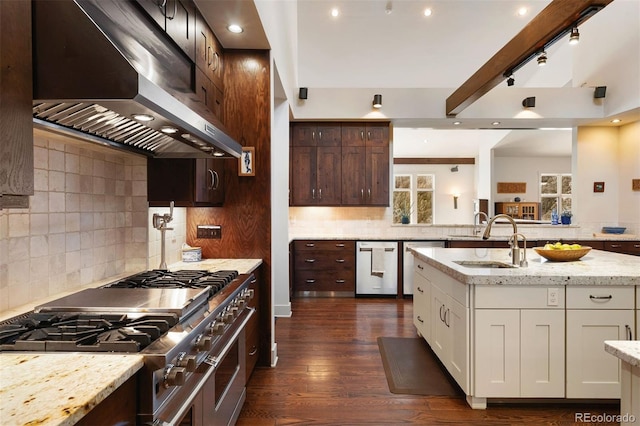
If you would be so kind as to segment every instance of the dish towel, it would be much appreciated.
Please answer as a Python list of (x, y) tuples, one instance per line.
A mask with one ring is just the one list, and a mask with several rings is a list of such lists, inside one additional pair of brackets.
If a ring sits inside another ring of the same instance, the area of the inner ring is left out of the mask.
[(372, 248), (371, 274), (372, 275), (382, 276), (385, 271), (384, 266), (384, 262), (385, 248)]

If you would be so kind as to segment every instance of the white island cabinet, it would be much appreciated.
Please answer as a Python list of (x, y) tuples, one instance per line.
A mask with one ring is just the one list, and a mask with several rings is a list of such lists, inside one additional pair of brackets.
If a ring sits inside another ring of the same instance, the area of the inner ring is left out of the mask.
[(620, 362), (601, 351), (605, 339), (631, 339), (634, 334), (635, 286), (640, 284), (640, 257), (594, 250), (577, 262), (549, 262), (529, 251), (529, 267), (489, 267), (510, 262), (508, 249), (495, 249), (417, 248), (410, 250), (416, 258), (414, 273), (414, 324), (466, 395), (470, 407), (483, 409), (491, 399), (524, 398), (608, 399), (620, 397)]
[(621, 393), (620, 414), (619, 418), (613, 420), (618, 422), (622, 425), (629, 425), (636, 424), (640, 419), (640, 341), (605, 341), (605, 350), (610, 358), (614, 359), (611, 355), (618, 357), (622, 365), (621, 370)]

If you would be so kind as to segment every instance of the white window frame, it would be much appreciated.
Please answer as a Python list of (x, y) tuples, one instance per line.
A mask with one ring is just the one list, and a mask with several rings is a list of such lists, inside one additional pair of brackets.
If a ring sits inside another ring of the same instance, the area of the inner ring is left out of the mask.
[[(557, 191), (559, 188), (560, 191), (553, 194), (543, 194), (541, 189), (539, 193), (541, 207), (543, 199), (548, 198), (555, 199), (557, 208), (557, 213), (559, 217), (562, 213), (562, 207), (564, 199), (571, 199), (571, 204), (573, 205), (572, 195), (573, 195), (573, 178), (571, 173), (540, 173), (539, 182), (542, 186), (542, 178), (549, 176), (555, 176), (557, 183)], [(572, 193), (570, 194), (562, 194), (562, 178), (567, 176), (571, 177), (571, 185)]]
[[(390, 205), (392, 206), (392, 224), (398, 224), (401, 222), (393, 222), (394, 218), (393, 211), (395, 208), (393, 201), (393, 196), (395, 192), (410, 192), (410, 201), (412, 208), (410, 219), (410, 223), (415, 224), (421, 224), (426, 225), (433, 224), (434, 219), (436, 196), (435, 198), (436, 177), (435, 173), (429, 173), (418, 172), (414, 173), (393, 173), (393, 187), (391, 195)], [(418, 193), (421, 192), (432, 192), (432, 214), (430, 223), (417, 223), (418, 216), (417, 207)], [(417, 179), (421, 176), (430, 176), (433, 184), (431, 189), (417, 189)], [(403, 177), (406, 176), (410, 177), (410, 188), (408, 189), (403, 188), (397, 189), (395, 186), (396, 177)]]

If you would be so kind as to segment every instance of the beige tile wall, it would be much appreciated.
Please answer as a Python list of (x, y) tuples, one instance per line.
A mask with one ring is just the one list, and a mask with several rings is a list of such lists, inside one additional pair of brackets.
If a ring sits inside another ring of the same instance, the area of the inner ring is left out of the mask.
[(36, 129), (34, 136), (35, 193), (30, 199), (30, 209), (0, 210), (0, 312), (107, 278), (129, 272), (136, 272), (147, 269), (148, 245), (147, 241), (148, 209), (146, 193), (146, 158), (104, 148), (85, 142), (79, 142)]

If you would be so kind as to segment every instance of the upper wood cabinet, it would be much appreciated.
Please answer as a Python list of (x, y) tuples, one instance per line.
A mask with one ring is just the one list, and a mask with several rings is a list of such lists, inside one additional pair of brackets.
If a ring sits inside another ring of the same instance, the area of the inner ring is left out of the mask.
[(389, 125), (385, 123), (360, 124), (356, 123), (343, 123), (342, 128), (342, 205), (360, 205), (389, 206)]
[(195, 55), (196, 73), (196, 90), (200, 99), (221, 122), (224, 122), (223, 111), (223, 49), (209, 26), (199, 11), (196, 11), (195, 27), (196, 41), (196, 51)]
[(31, 1), (0, 1), (0, 91), (2, 98), (0, 105), (0, 208), (26, 208), (30, 205), (28, 195), (33, 195), (34, 187), (33, 133), (32, 102), (32, 66)]
[(290, 205), (294, 206), (315, 205), (349, 205), (353, 206), (366, 205), (389, 206), (389, 123), (310, 123), (296, 122), (291, 125), (291, 163), (290, 167), (291, 195)]
[(175, 206), (184, 207), (199, 207), (222, 206), (224, 201), (224, 159), (149, 159), (147, 164), (148, 182), (148, 200), (150, 206), (168, 206), (171, 201), (175, 201)]
[(196, 7), (193, 0), (135, 0), (159, 26), (164, 30), (171, 39), (192, 61), (195, 60), (196, 40)]
[(341, 205), (341, 170), (338, 166), (341, 160), (340, 123), (318, 124), (302, 124), (292, 126), (291, 139), (291, 174), (296, 183), (292, 185), (291, 200), (291, 205)]

